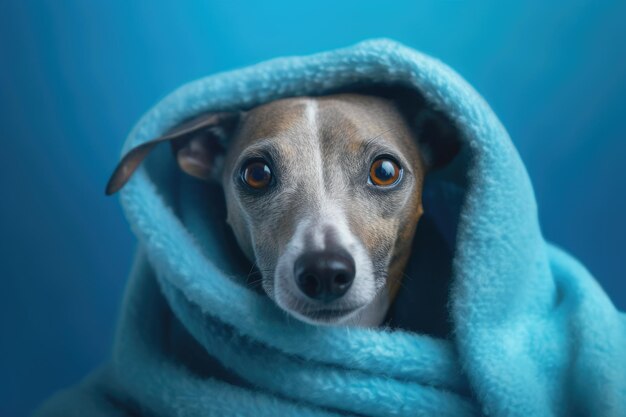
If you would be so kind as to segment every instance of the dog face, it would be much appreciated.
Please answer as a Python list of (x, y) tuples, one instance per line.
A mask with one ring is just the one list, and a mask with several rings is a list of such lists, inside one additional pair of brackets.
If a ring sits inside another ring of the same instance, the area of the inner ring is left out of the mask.
[[(303, 321), (318, 324), (379, 324), (396, 289), (408, 258), (415, 229), (422, 212), (421, 193), (426, 164), (412, 128), (391, 100), (367, 95), (340, 94), (314, 98), (293, 98), (274, 101), (240, 114), (222, 113), (201, 117), (154, 141), (172, 140), (179, 165), (186, 172), (201, 179), (221, 182), (225, 196), (229, 223), (242, 250), (261, 272), (263, 289), (278, 306)], [(129, 156), (126, 164), (136, 168), (136, 157)], [(142, 158), (150, 149), (134, 151)]]
[(229, 222), (241, 247), (261, 272), (264, 291), (282, 308), (302, 320), (315, 323), (343, 323), (356, 316), (379, 295), (387, 290), (386, 284), (403, 269), (416, 225), (421, 213), (421, 188), (425, 168), (411, 130), (392, 102), (370, 96), (339, 95), (320, 98), (301, 98), (276, 101), (256, 108), (245, 115), (228, 151), (221, 179), (225, 192)]

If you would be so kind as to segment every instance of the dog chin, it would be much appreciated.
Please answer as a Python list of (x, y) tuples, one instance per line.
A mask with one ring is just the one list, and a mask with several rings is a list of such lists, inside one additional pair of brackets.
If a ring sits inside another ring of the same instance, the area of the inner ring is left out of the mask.
[(342, 326), (375, 327), (379, 326), (384, 322), (389, 306), (389, 296), (384, 286), (375, 292), (373, 297), (364, 297), (357, 301), (353, 299), (351, 303), (344, 305), (339, 304), (332, 306), (327, 306), (313, 305), (287, 291), (281, 292), (274, 300), (279, 307), (294, 318), (306, 323), (319, 326)]
[(354, 318), (357, 316), (364, 306), (350, 309), (324, 309), (301, 311), (290, 309), (286, 309), (285, 311), (299, 320), (309, 324), (327, 326), (334, 326), (348, 324), (352, 323)]

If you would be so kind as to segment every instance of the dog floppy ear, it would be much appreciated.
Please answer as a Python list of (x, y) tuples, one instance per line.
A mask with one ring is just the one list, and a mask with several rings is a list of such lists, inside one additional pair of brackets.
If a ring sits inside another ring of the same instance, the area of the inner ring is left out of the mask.
[(177, 161), (182, 170), (191, 175), (205, 180), (209, 180), (216, 177), (216, 171), (219, 166), (219, 162), (225, 151), (225, 139), (234, 131), (240, 117), (240, 112), (222, 112), (220, 113), (208, 113), (193, 118), (172, 129), (164, 135), (131, 149), (120, 161), (109, 180), (105, 190), (106, 195), (111, 195), (123, 187), (144, 159), (156, 145), (165, 142), (170, 142), (172, 149), (176, 156)]
[(448, 118), (440, 112), (427, 108), (421, 108), (415, 117), (415, 129), (420, 149), (424, 157), (428, 170), (436, 169), (446, 165), (459, 153), (460, 149), (459, 132)]

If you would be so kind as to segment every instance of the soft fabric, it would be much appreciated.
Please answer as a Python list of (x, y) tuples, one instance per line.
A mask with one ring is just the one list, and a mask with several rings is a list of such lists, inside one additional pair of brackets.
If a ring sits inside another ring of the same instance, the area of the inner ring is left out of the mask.
[[(150, 157), (121, 192), (121, 202), (139, 244), (124, 303), (111, 361), (77, 386), (55, 396), (39, 410), (38, 416), (320, 416), (343, 415), (394, 416), (440, 415), (445, 416), (626, 416), (626, 317), (618, 311), (586, 269), (567, 254), (546, 242), (540, 231), (535, 200), (527, 172), (505, 130), (483, 99), (456, 73), (438, 61), (389, 40), (373, 40), (345, 49), (303, 57), (282, 58), (189, 83), (165, 98), (141, 119), (124, 145), (124, 152), (157, 136), (182, 121), (201, 112), (249, 108), (281, 97), (322, 94), (353, 85), (398, 84), (420, 91), (430, 106), (445, 113), (461, 132), (462, 151), (451, 166), (432, 176), (426, 195), (426, 216), (434, 227), (421, 226), (415, 241), (428, 242), (434, 229), (449, 246), (449, 268), (430, 268), (442, 275), (427, 278), (451, 283), (444, 300), (450, 332), (442, 335), (384, 327), (376, 329), (309, 326), (286, 315), (265, 296), (244, 285), (247, 272), (225, 226), (221, 191), (181, 174), (165, 147)], [(421, 322), (428, 321), (428, 312), (414, 308)], [(430, 258), (414, 254), (427, 268)]]

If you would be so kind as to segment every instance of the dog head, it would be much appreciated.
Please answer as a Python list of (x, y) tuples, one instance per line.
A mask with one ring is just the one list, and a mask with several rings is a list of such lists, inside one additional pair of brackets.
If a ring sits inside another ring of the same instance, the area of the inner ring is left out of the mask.
[(171, 141), (180, 169), (202, 180), (219, 182), (223, 187), (229, 223), (242, 250), (260, 271), (264, 290), (281, 308), (303, 321), (319, 324), (346, 324), (379, 325), (399, 284), (422, 208), (421, 194), (424, 177), (429, 168), (450, 158), (426, 140), (438, 127), (436, 118), (413, 114), (411, 119), (394, 100), (363, 94), (337, 94), (321, 97), (302, 97), (277, 100), (254, 108), (246, 112), (216, 113), (200, 116), (176, 128), (164, 136), (133, 149), (122, 159), (106, 189), (109, 194), (122, 186), (149, 151), (160, 142)]

